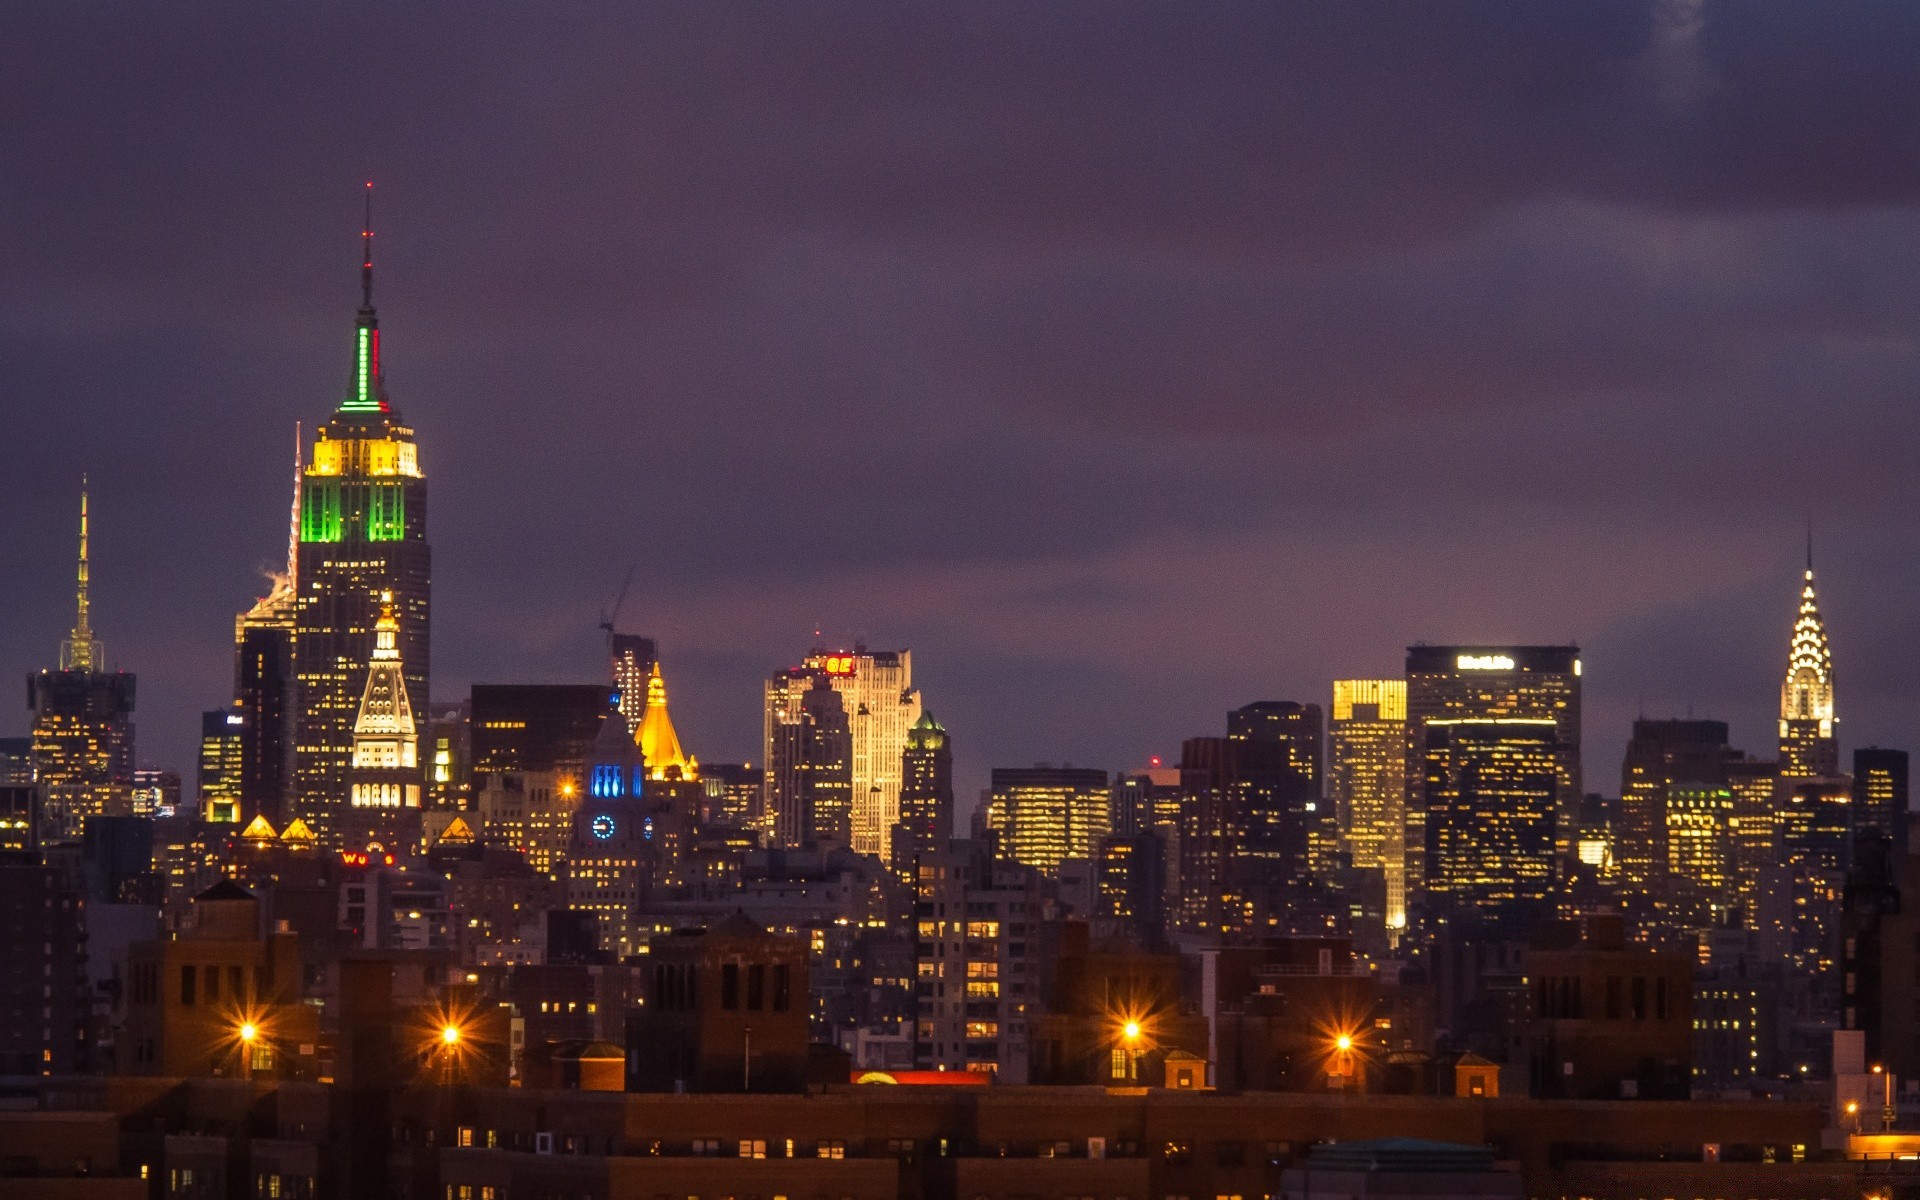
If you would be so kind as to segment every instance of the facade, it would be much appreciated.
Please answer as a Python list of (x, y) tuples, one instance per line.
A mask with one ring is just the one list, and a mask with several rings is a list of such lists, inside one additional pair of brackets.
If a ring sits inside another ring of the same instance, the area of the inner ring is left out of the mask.
[[(1409, 847), (1424, 846), (1426, 813), (1417, 804), (1424, 774), (1417, 760), (1425, 751), (1424, 724), (1435, 719), (1546, 719), (1554, 722), (1556, 739), (1556, 854), (1570, 854), (1582, 793), (1581, 764), (1581, 662), (1577, 646), (1415, 646), (1407, 649), (1406, 668), (1409, 744), (1407, 835)], [(1415, 898), (1425, 883), (1415, 877), (1422, 860), (1409, 855), (1409, 900)]]
[(67, 882), (63, 870), (29, 860), (0, 862), (0, 959), (9, 965), (0, 975), (0, 1075), (75, 1075), (93, 1070), (91, 1012), (83, 896)]
[(375, 640), (359, 710), (354, 721), (349, 778), (350, 825), (373, 813), (389, 815), (406, 810), (416, 814), (422, 805), (423, 774), (419, 757), (419, 738), (401, 656), (401, 633), (391, 595), (382, 593), (380, 614), (375, 624)]
[(1003, 1083), (1026, 1083), (1033, 1021), (1040, 1011), (1041, 921), (1045, 915), (1043, 883), (1036, 870), (993, 856), (979, 843), (954, 841), (945, 852), (918, 863), (915, 899), (915, 1068), (990, 1074)]
[(304, 448), (297, 425), (293, 499), (290, 513), (288, 555), (285, 571), (273, 576), (270, 593), (235, 618), (234, 707), (241, 719), (236, 728), (242, 739), (238, 800), (229, 819), (244, 825), (262, 814), (273, 824), (285, 824), (293, 815), (289, 802), (294, 744), (295, 634), (298, 599), (301, 491)]
[(564, 864), (573, 832), (573, 820), (580, 793), (570, 780), (563, 782), (552, 772), (495, 771), (487, 773), (473, 801), (481, 837), (486, 844), (520, 852), (532, 868), (543, 875), (557, 876)]
[[(814, 651), (798, 667), (774, 673), (766, 683), (763, 747), (768, 774), (768, 809), (781, 813), (780, 804), (793, 805), (782, 789), (788, 781), (776, 777), (776, 749), (792, 750), (791, 728), (804, 722), (807, 696), (822, 680), (841, 698), (848, 734), (848, 804), (846, 841), (855, 851), (891, 860), (893, 828), (899, 820), (901, 773), (908, 732), (921, 714), (921, 699), (912, 684), (911, 651), (871, 651), (858, 643), (851, 651)], [(794, 844), (794, 821), (786, 817), (786, 827), (775, 834), (786, 844)]]
[(489, 774), (505, 771), (554, 772), (577, 780), (589, 748), (598, 734), (614, 693), (607, 685), (502, 685), (474, 684), (470, 696), (470, 737), (473, 786), (478, 791)]
[(1559, 750), (1556, 722), (1550, 719), (1470, 720), (1431, 718), (1424, 722), (1423, 789), (1421, 807), (1425, 814), (1425, 876), (1429, 911), (1521, 926), (1550, 913), (1556, 877), (1555, 832)]
[(133, 816), (155, 816), (178, 810), (182, 799), (182, 782), (178, 772), (162, 768), (135, 768), (131, 793)]
[(237, 706), (203, 712), (198, 767), (198, 810), (203, 820), (215, 823), (239, 824), (244, 811), (245, 756), (247, 743), (246, 716)]
[(648, 682), (658, 663), (658, 647), (653, 638), (609, 631), (610, 678), (619, 696), (618, 706), (630, 729), (640, 729), (647, 701)]
[(293, 811), (326, 841), (337, 844), (348, 805), (355, 724), (372, 662), (383, 595), (389, 595), (400, 630), (397, 648), (409, 701), (416, 711), (429, 711), (431, 554), (426, 535), (427, 487), (413, 431), (390, 401), (384, 385), (379, 328), (372, 298), (371, 230), (363, 232), (362, 303), (356, 318), (354, 363), (345, 397), (329, 421), (320, 426), (302, 478), (295, 614)]
[(1578, 929), (1554, 929), (1556, 936), (1539, 938), (1525, 960), (1531, 996), (1531, 1018), (1527, 1033), (1531, 1094), (1536, 1098), (1600, 1100), (1688, 1100), (1692, 1073), (1692, 962), (1688, 956), (1627, 947), (1618, 917), (1592, 916)]
[(1831, 651), (1816, 599), (1810, 552), (1797, 613), (1792, 632), (1788, 664), (1782, 686), (1779, 731), (1780, 776), (1784, 779), (1829, 778), (1839, 774), (1834, 685)]
[(922, 857), (942, 851), (954, 835), (954, 805), (951, 737), (925, 708), (909, 730), (903, 758), (898, 822), (892, 832), (891, 862), (904, 880), (915, 877), (914, 864)]
[(1227, 713), (1227, 740), (1237, 747), (1239, 786), (1243, 790), (1246, 838), (1239, 857), (1260, 883), (1271, 885), (1310, 872), (1327, 872), (1338, 829), (1324, 803), (1324, 713), (1319, 705), (1287, 701), (1257, 701)]
[(803, 939), (768, 932), (738, 913), (710, 929), (681, 932), (655, 941), (645, 965), (646, 1003), (628, 1011), (628, 1090), (658, 1092), (798, 1092), (807, 1083), (808, 1012), (808, 947)]
[(1108, 773), (1098, 769), (1039, 765), (1029, 768), (993, 768), (986, 826), (997, 835), (999, 855), (1049, 874), (1057, 873), (1064, 859), (1092, 859), (1101, 840), (1110, 832)]
[(1906, 751), (1863, 746), (1854, 750), (1852, 777), (1855, 829), (1876, 828), (1887, 834), (1893, 843), (1895, 856), (1903, 858), (1909, 849), (1908, 790), (1909, 757)]
[(106, 672), (103, 647), (94, 637), (90, 621), (88, 507), (82, 487), (76, 623), (62, 647), (59, 669), (38, 671), (28, 677), (28, 703), (33, 713), (31, 764), (40, 791), (44, 841), (77, 840), (87, 818), (98, 815), (123, 815), (132, 812), (135, 676), (124, 672)]
[(1729, 768), (1733, 760), (1726, 722), (1707, 720), (1640, 720), (1635, 721), (1624, 760), (1614, 849), (1622, 877), (1631, 894), (1650, 900), (1658, 929), (1675, 937), (1693, 936), (1722, 924), (1737, 901), (1735, 835), (1736, 804)]
[(785, 846), (852, 846), (853, 773), (852, 727), (845, 700), (823, 669), (804, 668), (777, 674), (768, 681), (766, 692), (766, 792), (764, 817), (773, 844)]
[(1334, 680), (1329, 745), (1328, 796), (1354, 869), (1381, 872), (1387, 883), (1387, 926), (1394, 930), (1405, 926), (1406, 776), (1408, 758), (1406, 681), (1402, 680)]
[(646, 783), (640, 752), (616, 706), (607, 708), (600, 733), (587, 753), (585, 790), (573, 808), (566, 868), (569, 908), (595, 915), (604, 946), (619, 960), (640, 952), (645, 940), (637, 912), (656, 858), (654, 813), (643, 792)]

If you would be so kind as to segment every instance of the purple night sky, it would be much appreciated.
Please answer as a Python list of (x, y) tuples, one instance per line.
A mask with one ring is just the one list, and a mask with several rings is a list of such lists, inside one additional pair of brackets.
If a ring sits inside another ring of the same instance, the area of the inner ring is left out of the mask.
[[(1258, 697), (1327, 701), (1331, 677), (1398, 673), (1407, 642), (1577, 640), (1586, 648), (1588, 785), (1611, 792), (1634, 713), (1728, 718), (1737, 745), (1768, 754), (1809, 515), (1836, 664), (1843, 743), (1920, 747), (1920, 538), (1914, 477), (1920, 363), (1920, 9), (1908, 4), (1684, 3), (887, 5), (27, 5), (0, 41), (0, 203), (7, 223), (0, 664), (17, 676), (52, 662), (67, 625), (79, 475), (95, 479), (95, 619), (112, 663), (140, 673), (140, 760), (191, 772), (199, 712), (229, 699), (232, 623), (283, 550), (293, 421), (328, 414), (348, 382), (361, 181), (376, 179), (378, 294), (390, 394), (419, 431), (431, 491), (436, 699), (488, 682), (597, 678), (600, 611), (638, 560), (622, 625), (660, 638), (682, 740), (705, 761), (759, 757), (759, 680), (814, 639), (911, 646), (928, 704), (954, 734), (964, 792), (994, 764), (1138, 765)], [(18, 701), (0, 735), (27, 731)]]

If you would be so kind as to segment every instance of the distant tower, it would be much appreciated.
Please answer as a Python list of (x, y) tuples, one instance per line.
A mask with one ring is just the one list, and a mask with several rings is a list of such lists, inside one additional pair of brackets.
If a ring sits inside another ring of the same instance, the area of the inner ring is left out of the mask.
[[(1387, 886), (1387, 924), (1392, 930), (1405, 926), (1405, 810), (1407, 750), (1406, 682), (1398, 679), (1343, 679), (1334, 681), (1327, 792), (1355, 869), (1382, 871)], [(1424, 845), (1414, 851), (1424, 855)]]
[(410, 831), (405, 821), (366, 820), (369, 816), (409, 813), (416, 817), (420, 808), (423, 776), (418, 755), (418, 732), (401, 657), (399, 630), (391, 594), (382, 593), (375, 628), (375, 644), (358, 713), (353, 726), (350, 772), (350, 819), (355, 829), (405, 839)]
[(858, 643), (850, 651), (816, 649), (797, 667), (777, 672), (767, 680), (763, 751), (768, 773), (767, 806), (778, 807), (775, 791), (776, 742), (784, 726), (799, 720), (804, 699), (822, 683), (840, 696), (850, 738), (848, 835), (852, 849), (888, 860), (892, 846), (891, 831), (899, 819), (902, 755), (905, 750), (908, 730), (921, 714), (920, 694), (912, 687), (911, 651), (871, 651)]
[[(644, 761), (647, 778), (659, 781), (694, 781), (699, 778), (698, 761), (683, 752), (668, 711), (666, 690), (658, 662), (650, 663), (650, 671), (644, 688), (645, 700), (637, 739)], [(621, 711), (624, 719), (626, 693), (622, 690)]]
[(33, 712), (32, 757), (41, 797), (44, 841), (78, 839), (87, 817), (130, 814), (132, 808), (135, 676), (124, 672), (106, 672), (104, 654), (90, 624), (88, 499), (83, 479), (77, 583), (77, 620), (61, 650), (59, 670), (43, 670), (28, 677), (29, 703)]
[(330, 420), (320, 427), (303, 475), (294, 649), (296, 666), (293, 810), (324, 838), (337, 841), (337, 820), (347, 805), (354, 725), (372, 657), (379, 596), (389, 593), (400, 630), (397, 646), (408, 696), (418, 712), (429, 712), (430, 551), (426, 538), (426, 486), (413, 433), (386, 396), (380, 353), (380, 334), (372, 297), (371, 213), (363, 230), (362, 301), (356, 320), (354, 365), (346, 396)]
[(657, 647), (654, 639), (638, 635), (610, 633), (611, 677), (619, 696), (618, 707), (629, 728), (639, 729), (643, 719), (648, 695), (648, 681), (657, 663)]
[(238, 795), (230, 818), (244, 825), (262, 813), (277, 827), (290, 819), (288, 800), (293, 755), (294, 649), (298, 586), (300, 497), (303, 448), (296, 424), (294, 475), (285, 572), (273, 574), (270, 593), (235, 618), (235, 720), (230, 730), (239, 740)]
[(919, 859), (944, 852), (953, 836), (954, 807), (951, 740), (946, 730), (935, 720), (930, 710), (924, 709), (909, 730), (902, 763), (899, 820), (892, 830), (892, 865), (905, 878)]
[(853, 740), (845, 701), (823, 672), (801, 669), (776, 674), (767, 684), (766, 818), (774, 845), (850, 846), (852, 837)]
[(1816, 600), (1810, 543), (1799, 608), (1792, 634), (1788, 664), (1781, 691), (1779, 774), (1782, 779), (1826, 778), (1839, 775), (1839, 756), (1835, 728), (1834, 684), (1831, 651)]

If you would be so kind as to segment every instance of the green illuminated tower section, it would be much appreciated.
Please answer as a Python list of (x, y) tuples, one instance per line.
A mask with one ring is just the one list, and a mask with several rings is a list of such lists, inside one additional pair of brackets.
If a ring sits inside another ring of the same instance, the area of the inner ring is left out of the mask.
[(302, 477), (295, 628), (295, 708), (294, 809), (324, 839), (339, 842), (347, 807), (354, 723), (365, 687), (384, 593), (392, 595), (407, 691), (420, 712), (429, 704), (430, 553), (426, 535), (426, 481), (420, 467), (415, 436), (387, 397), (381, 365), (380, 331), (372, 299), (371, 221), (363, 230), (362, 301), (355, 324), (353, 368), (345, 398), (330, 419), (319, 428)]

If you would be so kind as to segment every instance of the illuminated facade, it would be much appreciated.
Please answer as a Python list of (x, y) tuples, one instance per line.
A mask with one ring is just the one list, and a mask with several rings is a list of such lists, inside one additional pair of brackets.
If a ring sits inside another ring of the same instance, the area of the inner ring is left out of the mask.
[(1656, 926), (1663, 932), (1703, 934), (1721, 924), (1737, 900), (1735, 822), (1739, 814), (1729, 772), (1733, 759), (1726, 723), (1712, 720), (1660, 720), (1636, 719), (1623, 763), (1615, 856), (1626, 888), (1638, 899), (1649, 901), (1659, 914)]
[(375, 641), (360, 705), (354, 722), (350, 768), (350, 805), (357, 809), (420, 809), (423, 777), (418, 754), (419, 740), (400, 651), (400, 632), (391, 594), (380, 596), (380, 614), (375, 623)]
[(658, 657), (655, 639), (636, 635), (611, 633), (609, 645), (611, 677), (620, 698), (618, 707), (630, 728), (640, 729), (648, 698), (648, 683), (657, 665)]
[(1896, 863), (1904, 858), (1908, 849), (1909, 757), (1906, 751), (1861, 746), (1853, 751), (1854, 822), (1857, 828), (1875, 827), (1887, 834), (1892, 842)]
[[(1409, 735), (1407, 846), (1425, 846), (1425, 813), (1418, 801), (1424, 775), (1419, 759), (1425, 749), (1425, 725), (1433, 720), (1548, 719), (1554, 722), (1557, 745), (1556, 853), (1570, 854), (1582, 796), (1581, 761), (1581, 663), (1577, 646), (1415, 646), (1408, 648), (1406, 660), (1407, 707)], [(1421, 893), (1425, 856), (1410, 852), (1407, 857), (1407, 897), (1410, 904)]]
[(1839, 774), (1833, 671), (1830, 647), (1817, 604), (1810, 552), (1798, 611), (1792, 633), (1788, 665), (1782, 686), (1779, 732), (1780, 775), (1783, 780), (1833, 777)]
[(1407, 688), (1404, 680), (1334, 680), (1327, 795), (1355, 869), (1382, 871), (1387, 884), (1387, 923), (1391, 929), (1405, 925), (1405, 897), (1407, 726)]
[(1734, 902), (1742, 908), (1743, 925), (1758, 936), (1765, 956), (1777, 961), (1785, 956), (1790, 938), (1791, 915), (1789, 893), (1782, 865), (1779, 812), (1777, 803), (1778, 773), (1775, 761), (1751, 759), (1735, 751), (1726, 769), (1733, 812), (1729, 820)]
[(87, 818), (98, 815), (128, 815), (132, 812), (135, 676), (124, 672), (106, 672), (104, 653), (91, 628), (88, 505), (82, 485), (76, 623), (62, 647), (58, 670), (42, 670), (28, 677), (29, 702), (33, 713), (32, 760), (40, 795), (44, 842), (77, 839)]
[(198, 769), (198, 810), (203, 820), (213, 823), (241, 824), (246, 735), (244, 714), (236, 707), (203, 712)]
[(1101, 840), (1110, 832), (1108, 773), (1101, 769), (1039, 766), (1028, 768), (993, 768), (986, 825), (998, 835), (1000, 856), (1031, 867), (1047, 875), (1056, 875), (1063, 859), (1093, 860)]
[(1043, 882), (1035, 871), (987, 854), (984, 845), (959, 840), (917, 864), (914, 1053), (916, 1069), (979, 1072), (1011, 1084), (1027, 1083), (1031, 1026), (1042, 1010), (1039, 937), (1044, 909)]
[(578, 788), (570, 777), (563, 780), (551, 771), (532, 772), (506, 771), (489, 773), (474, 797), (481, 837), (486, 844), (518, 850), (536, 871), (555, 878), (564, 864), (573, 829), (573, 817), (579, 802)]
[(646, 782), (641, 756), (622, 714), (614, 707), (606, 712), (600, 732), (588, 750), (584, 767), (584, 789), (574, 807), (566, 869), (568, 908), (595, 914), (604, 948), (611, 950), (617, 960), (640, 951), (645, 935), (634, 910), (644, 895), (654, 859), (655, 821), (642, 792)]
[(850, 846), (852, 836), (853, 782), (851, 721), (842, 695), (822, 669), (801, 668), (778, 673), (768, 680), (766, 691), (766, 795), (764, 819), (774, 844), (786, 846)]
[(796, 668), (778, 672), (767, 680), (763, 745), (768, 771), (767, 808), (776, 812), (775, 745), (784, 728), (800, 720), (803, 697), (821, 678), (842, 698), (851, 744), (849, 754), (849, 842), (855, 851), (890, 860), (893, 828), (899, 820), (902, 763), (909, 730), (921, 714), (921, 699), (912, 686), (911, 651), (870, 651), (858, 643), (851, 651), (814, 651)]
[(893, 829), (892, 863), (901, 877), (911, 879), (913, 866), (918, 859), (942, 851), (953, 836), (954, 807), (951, 739), (929, 710), (924, 710), (909, 731), (903, 759), (899, 822)]
[[(657, 660), (651, 665), (645, 688), (645, 702), (637, 738), (649, 780), (696, 782), (699, 778), (698, 760), (683, 752), (668, 710), (666, 689)], [(621, 692), (620, 712), (625, 719), (627, 698), (624, 688)]]
[(1556, 722), (1546, 718), (1508, 718), (1488, 720), (1428, 719), (1423, 730), (1423, 807), (1425, 814), (1425, 871), (1430, 907), (1439, 913), (1521, 924), (1550, 912), (1556, 876), (1556, 799), (1560, 758)]
[(1227, 713), (1227, 740), (1235, 746), (1237, 784), (1243, 793), (1245, 840), (1237, 852), (1246, 871), (1267, 883), (1293, 879), (1306, 872), (1322, 873), (1331, 869), (1338, 829), (1323, 801), (1324, 767), (1324, 715), (1320, 705), (1287, 701), (1257, 701)]
[(362, 304), (356, 320), (354, 363), (346, 398), (318, 433), (302, 478), (295, 623), (294, 810), (325, 839), (338, 840), (338, 822), (347, 804), (354, 724), (373, 653), (380, 595), (390, 594), (401, 632), (398, 645), (406, 692), (417, 711), (429, 711), (430, 552), (426, 538), (426, 487), (413, 432), (390, 402), (384, 386), (378, 323), (372, 300), (371, 229), (363, 233)]

